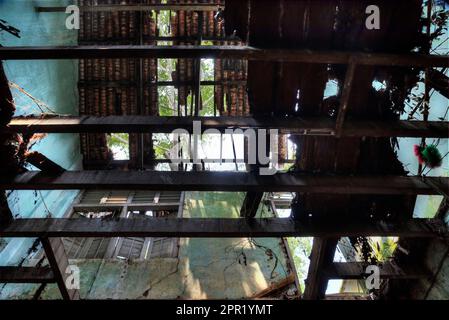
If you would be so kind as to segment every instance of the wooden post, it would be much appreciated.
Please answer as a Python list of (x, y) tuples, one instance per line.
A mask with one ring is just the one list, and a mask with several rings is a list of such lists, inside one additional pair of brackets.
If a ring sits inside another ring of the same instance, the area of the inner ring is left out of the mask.
[(324, 299), (329, 278), (323, 273), (323, 269), (329, 266), (333, 261), (338, 241), (338, 238), (317, 237), (313, 239), (313, 246), (311, 254), (308, 274), (304, 294), (304, 300), (317, 300)]
[(52, 238), (42, 237), (41, 241), (45, 251), (46, 256), (51, 267), (53, 271), (54, 276), (59, 289), (64, 300), (79, 300), (80, 298), (78, 289), (71, 289), (67, 288), (68, 281), (71, 274), (69, 267), (69, 262), (65, 250), (62, 239), (60, 238)]

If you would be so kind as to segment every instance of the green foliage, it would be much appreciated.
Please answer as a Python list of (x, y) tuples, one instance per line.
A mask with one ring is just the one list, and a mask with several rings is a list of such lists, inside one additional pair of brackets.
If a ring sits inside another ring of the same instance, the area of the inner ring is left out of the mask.
[(114, 134), (109, 134), (107, 137), (107, 142), (108, 146), (112, 151), (114, 155), (114, 159), (117, 155), (120, 155), (119, 158), (124, 158), (129, 159), (129, 134), (127, 133), (112, 133)]
[(163, 159), (167, 158), (167, 155), (169, 151), (174, 145), (174, 141), (172, 141), (170, 135), (166, 134), (154, 134), (153, 136), (154, 150), (156, 159)]
[(202, 86), (201, 90), (202, 110), (200, 110), (200, 116), (214, 116), (214, 86)]
[(374, 255), (376, 258), (378, 262), (385, 262), (391, 259), (397, 246), (397, 243), (394, 238), (383, 238), (379, 241), (372, 241), (371, 244)]
[(287, 238), (287, 242), (289, 246), (292, 253), (295, 266), (302, 290), (303, 291), (305, 286), (305, 282), (304, 282), (307, 277), (309, 261), (308, 260), (312, 250), (313, 238), (306, 238), (302, 237), (300, 238)]

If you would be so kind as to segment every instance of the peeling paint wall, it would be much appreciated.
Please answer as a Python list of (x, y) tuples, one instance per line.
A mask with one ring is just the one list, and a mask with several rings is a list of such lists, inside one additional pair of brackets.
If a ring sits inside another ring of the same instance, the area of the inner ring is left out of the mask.
[[(234, 239), (225, 238), (203, 239), (192, 239), (180, 238), (179, 258), (160, 258), (147, 261), (91, 260), (72, 260), (80, 269), (81, 286), (80, 291), (82, 299), (235, 299), (248, 298), (285, 278), (291, 272), (281, 239), (267, 238), (250, 240), (246, 238)], [(185, 198), (184, 217), (215, 217), (238, 218), (244, 195), (243, 193), (205, 192), (188, 192)], [(25, 292), (17, 290), (7, 298), (31, 298), (37, 288), (36, 284), (27, 286)], [(60, 298), (56, 285), (49, 285), (42, 295), (42, 299), (56, 299)]]
[[(249, 297), (268, 287), (272, 283), (278, 282), (287, 276), (290, 271), (287, 265), (286, 256), (282, 249), (280, 239), (256, 239), (255, 244), (249, 239), (224, 239), (217, 238), (211, 239), (181, 238), (180, 242), (179, 259), (170, 258), (152, 259), (146, 262), (106, 261), (83, 262), (80, 266), (82, 274), (86, 269), (88, 277), (95, 276), (92, 280), (84, 279), (89, 287), (81, 290), (81, 296), (90, 299), (174, 299), (178, 298), (191, 299), (237, 299)], [(188, 192), (186, 198), (183, 217), (215, 217), (238, 218), (244, 194), (239, 193), (207, 192)], [(98, 265), (98, 272), (94, 275), (88, 271)], [(55, 294), (46, 293), (43, 297), (51, 297)], [(267, 249), (272, 249), (273, 255), (267, 254)]]
[[(47, 105), (50, 109), (44, 107), (40, 109), (33, 100), (16, 88), (11, 88), (17, 110), (15, 115), (39, 114), (43, 113), (78, 114), (77, 75), (77, 61), (67, 60), (18, 61), (10, 60), (4, 62), (5, 71), (9, 81), (17, 85), (29, 94)], [(0, 18), (21, 31), (21, 39), (4, 32), (0, 33), (0, 43), (4, 46), (61, 45), (72, 45), (77, 43), (77, 30), (66, 30), (65, 25), (66, 14), (36, 13), (33, 6), (42, 5), (65, 5), (71, 1), (48, 1), (9, 0), (0, 2)], [(61, 217), (70, 205), (78, 191), (14, 191), (9, 193), (8, 200), (12, 211), (16, 217), (28, 218), (33, 217), (44, 217), (50, 214), (55, 217)], [(79, 136), (74, 134), (50, 134), (36, 144), (33, 148), (65, 168), (75, 170), (80, 168), (81, 156), (79, 149)], [(33, 239), (3, 239), (3, 248), (0, 252), (0, 265), (16, 265), (20, 263), (33, 243)]]

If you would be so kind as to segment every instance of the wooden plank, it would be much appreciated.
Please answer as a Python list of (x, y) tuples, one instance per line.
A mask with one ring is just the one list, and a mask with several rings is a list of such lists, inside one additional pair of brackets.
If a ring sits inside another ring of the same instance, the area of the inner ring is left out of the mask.
[[(108, 5), (102, 4), (97, 4), (93, 6), (78, 6), (80, 12), (122, 12), (126, 11), (131, 12), (160, 11), (164, 10), (168, 11), (217, 11), (220, 9), (224, 9), (223, 5), (206, 3), (204, 4), (189, 4), (151, 4), (147, 5), (141, 4), (115, 4)], [(34, 8), (36, 12), (44, 13), (57, 13), (66, 12), (66, 7), (56, 6), (38, 6)]]
[(27, 152), (25, 156), (26, 161), (42, 171), (49, 172), (47, 173), (57, 174), (61, 173), (65, 171), (66, 170), (39, 152), (35, 151), (31, 151), (33, 152)]
[(370, 295), (361, 294), (351, 293), (337, 293), (339, 294), (334, 294), (326, 295), (324, 300), (341, 301), (346, 301), (361, 300), (359, 301), (366, 300), (372, 300), (374, 299), (370, 297)]
[(241, 192), (302, 192), (322, 194), (364, 194), (439, 195), (438, 191), (428, 185), (427, 181), (432, 181), (434, 185), (439, 185), (441, 189), (447, 190), (449, 185), (449, 177), (426, 177), (424, 182), (422, 177), (388, 176), (347, 176), (325, 175), (307, 175), (291, 173), (278, 173), (274, 175), (261, 176), (257, 173), (229, 172), (172, 172), (150, 171), (93, 171), (67, 171), (59, 175), (52, 175), (38, 171), (31, 171), (19, 174), (14, 178), (0, 177), (0, 189), (12, 190), (122, 190), (126, 189), (135, 190), (170, 191), (218, 191)]
[[(79, 40), (77, 45), (97, 45), (101, 44), (108, 45), (128, 45), (133, 44), (138, 45), (142, 45), (139, 40), (136, 40), (136, 37), (119, 37), (121, 38), (105, 39), (96, 38)], [(149, 43), (157, 41), (171, 42), (172, 41), (184, 43), (192, 43), (192, 45), (197, 41), (198, 37), (193, 34), (192, 35), (176, 36), (162, 36), (142, 35), (141, 37), (144, 42)], [(224, 37), (216, 36), (204, 36), (203, 41), (219, 42), (222, 41), (234, 41), (237, 39), (233, 36)], [(148, 85), (153, 82), (147, 81), (149, 82), (144, 82)], [(153, 83), (154, 85), (158, 84)]]
[(355, 73), (357, 66), (356, 62), (353, 58), (348, 67), (347, 73), (345, 79), (342, 95), (340, 101), (340, 106), (336, 122), (336, 133), (337, 137), (341, 137), (345, 118), (349, 105), (349, 100), (351, 95), (353, 82)]
[(309, 268), (303, 297), (306, 300), (317, 300), (324, 299), (326, 290), (327, 289), (328, 279), (323, 273), (323, 269), (332, 264), (334, 257), (336, 248), (338, 241), (338, 237), (330, 238), (330, 234), (324, 237), (315, 237), (313, 240), (312, 252), (311, 252)]
[[(370, 274), (366, 274), (366, 264), (361, 262), (346, 262), (338, 263), (334, 262), (323, 270), (323, 272), (328, 279), (342, 279), (346, 280), (355, 279), (353, 280), (364, 279)], [(390, 261), (379, 266), (380, 274), (380, 279), (414, 279), (427, 278), (430, 274), (425, 271), (423, 267), (419, 266), (409, 265), (401, 267)]]
[(61, 117), (42, 119), (38, 117), (32, 117), (14, 118), (9, 125), (9, 129), (14, 132), (22, 132), (37, 133), (35, 132), (53, 133), (112, 132), (129, 132), (142, 133), (146, 132), (165, 133), (169, 133), (176, 129), (183, 129), (193, 132), (193, 121), (201, 121), (201, 130), (214, 129), (222, 131), (231, 128), (238, 128), (245, 129), (250, 128), (273, 129), (277, 128), (285, 130), (285, 133), (291, 133), (305, 131), (310, 132), (315, 130), (322, 133), (324, 129), (328, 132), (334, 130), (334, 125), (332, 121), (328, 119), (305, 120), (301, 119), (287, 119), (263, 118), (241, 117), (185, 117), (131, 116), (112, 116), (102, 117), (84, 116), (82, 117)]
[(433, 238), (447, 235), (447, 227), (440, 219), (416, 219), (403, 222), (399, 224), (384, 222), (347, 222), (343, 221), (339, 223), (303, 223), (286, 218), (247, 219), (241, 218), (232, 219), (219, 218), (161, 218), (133, 219), (57, 219), (17, 219), (8, 226), (0, 226), (0, 237), (38, 237), (43, 235), (50, 237), (181, 237), (197, 238), (218, 237), (234, 238), (249, 237), (321, 237), (325, 236), (334, 237), (357, 236), (390, 236), (420, 238)]
[(79, 300), (79, 290), (75, 289), (71, 289), (67, 288), (66, 284), (70, 275), (67, 271), (68, 266), (69, 268), (69, 263), (64, 247), (63, 242), (61, 238), (50, 238), (45, 233), (41, 233), (41, 241), (48, 261), (50, 266), (53, 271), (54, 276), (59, 289), (64, 300)]
[(283, 290), (288, 286), (295, 283), (295, 275), (294, 273), (290, 273), (287, 277), (273, 284), (272, 284), (267, 288), (251, 296), (250, 299), (256, 299), (261, 298), (268, 297), (273, 294), (275, 294), (281, 290)]
[(50, 283), (55, 282), (55, 278), (51, 269), (46, 267), (20, 267), (6, 266), (2, 266), (0, 269), (0, 283)]
[[(43, 118), (36, 116), (29, 117), (16, 117), (10, 122), (8, 127), (0, 130), (19, 133), (121, 133), (125, 132), (134, 133), (169, 133), (177, 129), (184, 129), (192, 133), (194, 120), (201, 122), (201, 130), (216, 129), (223, 132), (227, 129), (239, 128), (244, 130), (249, 128), (258, 129), (277, 129), (282, 134), (305, 135), (315, 136), (334, 135), (335, 122), (327, 118), (284, 118), (262, 117), (169, 117), (147, 116), (116, 116), (96, 117), (92, 116), (72, 117), (61, 117)], [(345, 137), (361, 137), (365, 136), (376, 137), (408, 137), (449, 138), (449, 122), (443, 121), (397, 121), (393, 122), (383, 121), (346, 121), (341, 133)]]
[(196, 59), (200, 58), (209, 59), (243, 59), (265, 61), (296, 62), (327, 64), (348, 64), (355, 56), (359, 65), (405, 66), (426, 67), (449, 67), (449, 55), (425, 55), (412, 53), (408, 54), (390, 54), (335, 51), (319, 51), (295, 49), (264, 49), (242, 46), (198, 46), (194, 45), (168, 46), (142, 45), (106, 46), (94, 45), (92, 46), (36, 46), (14, 47), (0, 47), (0, 60), (28, 60), (51, 59), (128, 58), (191, 58)]

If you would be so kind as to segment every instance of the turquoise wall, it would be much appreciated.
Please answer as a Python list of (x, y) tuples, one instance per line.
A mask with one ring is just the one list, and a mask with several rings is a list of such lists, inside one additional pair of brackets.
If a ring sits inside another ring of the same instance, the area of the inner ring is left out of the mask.
[[(9, 80), (22, 88), (32, 96), (46, 104), (49, 108), (43, 108), (45, 113), (71, 114), (78, 115), (78, 97), (77, 93), (78, 69), (77, 61), (65, 60), (44, 60), (40, 61), (5, 61), (4, 65), (6, 74)], [(0, 0), (0, 18), (21, 31), (21, 39), (4, 32), (0, 34), (0, 44), (4, 46), (73, 45), (77, 43), (77, 31), (65, 29), (65, 21), (66, 15), (62, 13), (36, 13), (34, 9), (35, 5), (66, 5), (70, 1)], [(9, 193), (8, 199), (11, 209), (16, 216), (24, 218), (35, 217), (45, 217), (50, 212), (52, 216), (58, 217), (64, 214), (78, 191), (14, 191)], [(81, 159), (78, 134), (50, 134), (38, 142), (32, 149), (42, 153), (55, 162), (67, 169), (75, 170), (80, 168)], [(34, 239), (6, 239), (7, 245), (0, 253), (0, 265), (15, 265), (21, 262), (34, 241)], [(17, 109), (16, 115), (38, 114), (43, 113), (31, 99), (15, 88), (11, 88)]]

